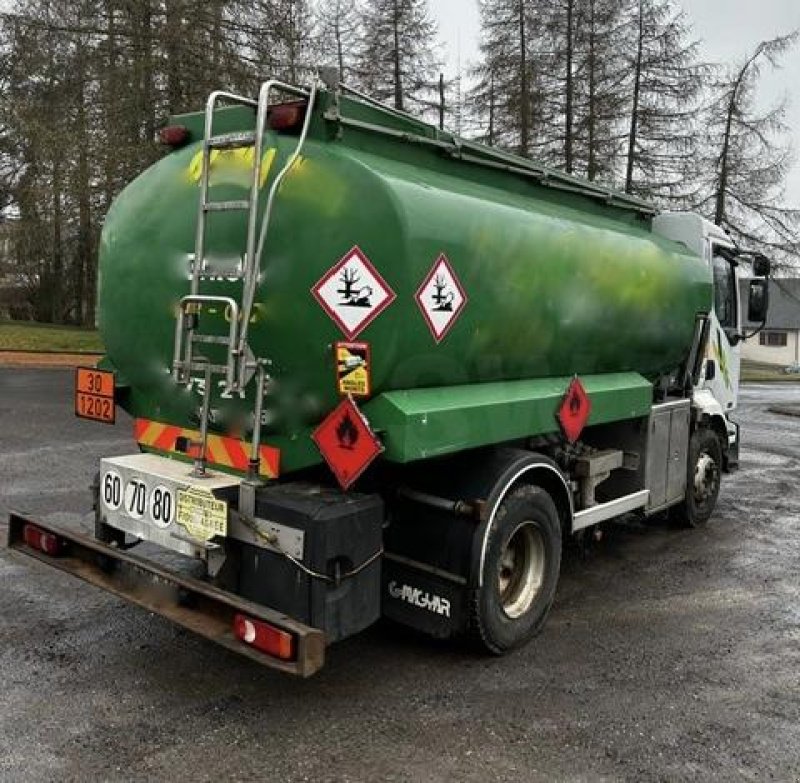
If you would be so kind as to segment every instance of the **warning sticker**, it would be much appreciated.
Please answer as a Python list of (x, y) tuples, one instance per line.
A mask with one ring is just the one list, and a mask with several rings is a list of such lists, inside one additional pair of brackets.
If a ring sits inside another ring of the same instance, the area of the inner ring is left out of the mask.
[(352, 249), (323, 276), (310, 291), (326, 312), (349, 339), (353, 339), (395, 300), (396, 294), (361, 250), (357, 246)]
[(370, 348), (369, 343), (359, 342), (336, 342), (335, 347), (335, 353), (337, 380), (337, 389), (339, 393), (345, 395), (349, 394), (355, 397), (368, 397), (371, 393), (371, 371)]
[(197, 487), (190, 487), (186, 489), (178, 490), (177, 495), (176, 521), (187, 530), (190, 536), (198, 540), (207, 541), (216, 536), (225, 536), (227, 532), (227, 503), (216, 498), (210, 491)]
[(436, 342), (441, 342), (455, 323), (466, 304), (468, 299), (465, 291), (446, 256), (442, 253), (438, 258), (417, 292), (415, 297), (427, 324)]
[(377, 457), (383, 450), (383, 446), (371, 429), (353, 401), (348, 397), (339, 404), (319, 426), (311, 436), (343, 489), (348, 489)]

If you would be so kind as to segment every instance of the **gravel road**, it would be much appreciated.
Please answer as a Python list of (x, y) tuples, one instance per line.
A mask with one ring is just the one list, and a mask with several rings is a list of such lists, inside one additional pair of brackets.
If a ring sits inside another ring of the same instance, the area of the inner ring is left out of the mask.
[[(259, 667), (78, 581), (0, 549), (0, 781), (162, 780), (403, 781), (800, 780), (800, 419), (769, 413), (769, 405), (800, 402), (800, 386), (746, 386), (739, 414), (744, 438), (741, 471), (727, 478), (715, 518), (701, 531), (674, 530), (659, 522), (615, 524), (588, 552), (567, 551), (555, 606), (544, 632), (522, 651), (496, 660), (384, 624), (330, 649), (324, 671), (304, 682)], [(111, 428), (75, 420), (71, 410), (69, 370), (0, 369), (0, 534), (10, 507), (53, 521), (88, 527), (88, 485), (100, 456), (133, 451), (128, 419)]]

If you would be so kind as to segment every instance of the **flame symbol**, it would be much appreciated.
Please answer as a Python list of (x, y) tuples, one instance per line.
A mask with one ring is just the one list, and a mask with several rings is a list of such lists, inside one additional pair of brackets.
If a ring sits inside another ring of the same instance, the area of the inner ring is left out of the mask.
[(336, 427), (336, 432), (339, 442), (340, 447), (345, 449), (352, 450), (357, 442), (359, 435), (358, 429), (352, 419), (349, 412), (345, 412), (343, 419)]

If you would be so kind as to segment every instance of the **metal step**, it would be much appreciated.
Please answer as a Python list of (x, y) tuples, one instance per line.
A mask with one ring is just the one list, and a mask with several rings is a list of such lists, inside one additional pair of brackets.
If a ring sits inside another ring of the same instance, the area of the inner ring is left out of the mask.
[(247, 211), (250, 207), (250, 200), (233, 200), (231, 201), (220, 201), (206, 202), (203, 206), (204, 211), (208, 212), (219, 211)]
[(229, 346), (230, 342), (229, 337), (204, 334), (198, 334), (193, 332), (191, 336), (192, 342), (199, 344), (213, 344)]
[(228, 368), (226, 365), (216, 364), (210, 364), (204, 361), (194, 361), (187, 367), (185, 361), (179, 361), (174, 364), (174, 368), (184, 373), (201, 372), (205, 372), (206, 368), (210, 369), (211, 373), (222, 374), (226, 374)]
[(208, 138), (207, 145), (210, 149), (226, 149), (247, 147), (251, 147), (255, 144), (256, 132), (233, 132), (231, 133), (221, 134)]

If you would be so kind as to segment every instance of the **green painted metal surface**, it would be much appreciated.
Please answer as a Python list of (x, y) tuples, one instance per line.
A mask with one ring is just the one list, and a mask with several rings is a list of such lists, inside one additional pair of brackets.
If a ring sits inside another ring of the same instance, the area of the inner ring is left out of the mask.
[[(368, 404), (363, 411), (371, 422), (379, 422), (387, 459), (403, 463), (452, 453), (493, 443), (521, 439), (533, 433), (544, 434), (559, 431), (556, 413), (572, 378), (561, 377), (387, 392)], [(590, 397), (592, 406), (587, 426), (648, 415), (652, 404), (652, 385), (636, 372), (615, 374), (582, 376), (581, 381)]]
[[(504, 381), (541, 380), (546, 386), (578, 373), (582, 377), (635, 372), (651, 381), (674, 370), (683, 361), (692, 339), (696, 313), (711, 308), (711, 280), (707, 266), (681, 246), (655, 236), (642, 212), (542, 186), (529, 178), (452, 159), (437, 148), (325, 120), (328, 97), (323, 94), (304, 153), (280, 188), (266, 245), (250, 334), (254, 354), (269, 360), (273, 383), (266, 401), (269, 423), (263, 432), (266, 442), (281, 448), (283, 470), (288, 472), (321, 461), (308, 433), (337, 404), (333, 344), (345, 336), (310, 293), (314, 284), (356, 244), (395, 291), (397, 299), (357, 337), (371, 345), (373, 397), (404, 390), (458, 388)], [(105, 222), (100, 256), (99, 320), (109, 360), (128, 382), (122, 404), (132, 415), (191, 426), (199, 404), (198, 392), (177, 387), (170, 375), (177, 301), (188, 292), (197, 212), (200, 143), (194, 140), (142, 173), (116, 200)], [(469, 298), (464, 310), (441, 343), (435, 342), (413, 296), (439, 255), (445, 253)], [(208, 258), (216, 267), (234, 269), (244, 249), (246, 213), (213, 213), (207, 235)], [(248, 175), (240, 150), (218, 156), (212, 166), (210, 194), (216, 200), (245, 198)], [(247, 422), (254, 400), (222, 400), (215, 394), (213, 428), (223, 431)], [(265, 148), (275, 154), (262, 194), (262, 209), (270, 181), (297, 143), (294, 135), (268, 133)], [(222, 278), (201, 284), (201, 293), (241, 297), (241, 283)], [(202, 331), (223, 334), (228, 330), (223, 309), (201, 314)], [(382, 417), (393, 410), (391, 395), (369, 403), (373, 425), (391, 431)], [(227, 112), (222, 130), (249, 129), (252, 117), (246, 109)], [(344, 100), (341, 109), (377, 123), (382, 115)], [(397, 119), (389, 123), (396, 129), (438, 135), (434, 128)], [(389, 446), (388, 458), (414, 453), (413, 438), (406, 433), (403, 447)], [(198, 139), (200, 119), (184, 118)], [(502, 441), (505, 430), (499, 425), (494, 437)]]

